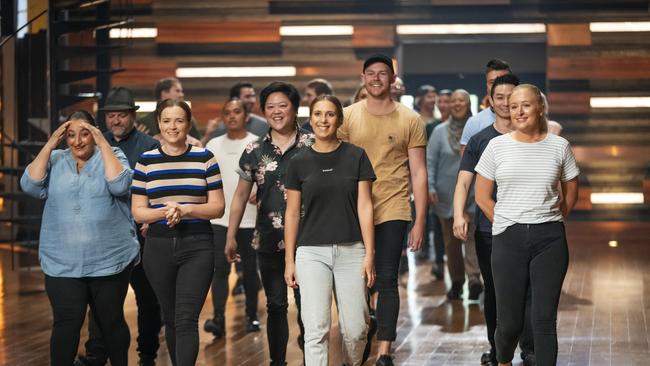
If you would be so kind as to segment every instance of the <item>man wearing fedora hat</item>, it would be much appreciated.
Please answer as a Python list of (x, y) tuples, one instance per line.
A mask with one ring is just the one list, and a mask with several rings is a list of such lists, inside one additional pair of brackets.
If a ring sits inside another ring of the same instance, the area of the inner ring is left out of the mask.
[[(105, 111), (107, 131), (104, 135), (111, 146), (120, 148), (126, 156), (132, 169), (142, 153), (159, 147), (159, 142), (145, 133), (138, 131), (134, 126), (137, 107), (135, 103), (131, 90), (124, 87), (113, 87), (107, 95), (105, 105), (100, 110)], [(134, 267), (130, 279), (130, 283), (134, 291), (138, 308), (138, 326), (137, 349), (140, 358), (139, 365), (154, 365), (159, 343), (159, 333), (162, 325), (160, 308), (157, 299), (140, 263)], [(85, 345), (86, 355), (79, 355), (74, 366), (92, 366), (105, 365), (107, 358), (101, 331), (91, 315), (89, 325), (89, 338)], [(140, 243), (141, 253), (144, 246), (144, 230), (138, 224), (138, 238)]]

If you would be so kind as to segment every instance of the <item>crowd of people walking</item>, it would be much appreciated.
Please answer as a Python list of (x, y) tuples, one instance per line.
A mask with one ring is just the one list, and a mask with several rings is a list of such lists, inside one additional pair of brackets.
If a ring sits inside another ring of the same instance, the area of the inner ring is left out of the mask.
[[(328, 366), (332, 300), (336, 300), (345, 366), (365, 365), (376, 337), (376, 366), (394, 365), (392, 342), (396, 341), (400, 304), (398, 282), (405, 250), (423, 251), (422, 258), (430, 259), (435, 280), (449, 275), (448, 301), (483, 301), (489, 349), (475, 363), (483, 365), (509, 365), (519, 344), (524, 365), (554, 366), (558, 352), (556, 322), (559, 299), (569, 260), (564, 222), (577, 200), (579, 170), (568, 141), (558, 135), (562, 126), (549, 120), (547, 100), (538, 87), (521, 83), (504, 60), (490, 60), (485, 67), (487, 101), (482, 112), (472, 116), (470, 95), (465, 89), (437, 89), (429, 84), (419, 87), (413, 109), (399, 102), (406, 89), (389, 57), (379, 54), (366, 58), (361, 71), (361, 85), (351, 102), (341, 102), (326, 79), (316, 79), (307, 84), (303, 99), (293, 84), (277, 81), (266, 85), (259, 94), (260, 115), (255, 114), (257, 96), (252, 83), (241, 82), (233, 86), (219, 118), (208, 122), (202, 135), (178, 79), (166, 78), (156, 84), (157, 109), (137, 121), (134, 98), (129, 88), (113, 87), (102, 106), (108, 131), (101, 133), (89, 111), (74, 111), (55, 131), (20, 179), (23, 191), (45, 201), (40, 240), (39, 255), (53, 316), (50, 350), (52, 366), (127, 365), (130, 336), (123, 309), (129, 283), (133, 287), (138, 309), (137, 351), (140, 365), (155, 365), (162, 328), (173, 366), (195, 365), (199, 349), (199, 315), (211, 290), (212, 316), (202, 328), (219, 339), (226, 336), (226, 307), (231, 269), (236, 267), (245, 298), (245, 331), (254, 333), (265, 329), (271, 365), (285, 365), (289, 339), (288, 298), (291, 287), (297, 308), (298, 340), (305, 366)], [(82, 354), (77, 355), (81, 329), (89, 307), (89, 336)], [(258, 290), (264, 289), (267, 318), (258, 319)], [(309, 118), (297, 118), (300, 103), (309, 106)], [(65, 140), (67, 149), (57, 148)]]

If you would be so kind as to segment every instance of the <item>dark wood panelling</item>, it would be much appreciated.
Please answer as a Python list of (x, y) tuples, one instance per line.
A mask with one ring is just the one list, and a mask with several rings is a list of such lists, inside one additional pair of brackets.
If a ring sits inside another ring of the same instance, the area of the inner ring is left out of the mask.
[(547, 28), (548, 46), (555, 46), (578, 45), (591, 45), (591, 33), (589, 28), (589, 24), (549, 24)]
[(548, 92), (547, 96), (551, 113), (571, 114), (588, 115), (590, 111), (590, 93), (557, 92)]
[(176, 61), (172, 59), (154, 58), (139, 58), (135, 59), (129, 59), (122, 61), (121, 66), (127, 70), (113, 76), (112, 81), (113, 85), (136, 87), (146, 86), (152, 90), (155, 83), (159, 80), (163, 78), (175, 75), (175, 71), (177, 67)]
[(158, 36), (156, 40), (159, 43), (188, 43), (192, 44), (203, 43), (227, 43), (244, 44), (251, 43), (255, 44), (264, 43), (280, 43), (281, 39), (279, 31), (280, 22), (270, 21), (214, 22), (168, 22), (166, 21), (157, 23), (158, 31)]
[(549, 79), (650, 79), (650, 57), (573, 57), (569, 58), (549, 57), (547, 74)]
[(354, 48), (391, 48), (395, 46), (395, 27), (391, 26), (355, 26), (352, 38), (352, 44)]

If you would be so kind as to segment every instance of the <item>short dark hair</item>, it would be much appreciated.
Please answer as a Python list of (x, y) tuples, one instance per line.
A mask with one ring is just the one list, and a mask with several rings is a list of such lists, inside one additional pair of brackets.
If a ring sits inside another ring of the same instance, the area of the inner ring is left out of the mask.
[(188, 123), (191, 123), (192, 115), (191, 108), (187, 103), (183, 101), (179, 101), (171, 99), (165, 99), (157, 104), (156, 111), (156, 120), (159, 122), (162, 111), (167, 108), (177, 106), (183, 109), (186, 115)]
[(320, 78), (316, 78), (308, 82), (307, 86), (305, 87), (312, 88), (313, 88), (316, 93), (317, 96), (328, 94), (329, 95), (333, 95), (333, 89), (331, 84), (325, 79)]
[(439, 97), (440, 96), (451, 96), (453, 92), (449, 89), (443, 89), (438, 92)]
[(230, 88), (230, 92), (229, 96), (231, 99), (234, 98), (240, 98), (241, 96), (241, 89), (246, 88), (253, 88), (253, 84), (249, 82), (245, 81), (243, 82), (239, 82), (234, 85)]
[(488, 73), (492, 71), (505, 70), (506, 70), (510, 73), (512, 73), (510, 66), (506, 61), (498, 59), (491, 59), (486, 65), (485, 73), (487, 74)]
[(244, 114), (248, 116), (249, 112), (246, 108), (243, 101), (240, 98), (236, 97), (231, 97), (224, 103), (222, 109), (225, 109), (226, 105), (227, 105), (230, 103), (235, 102), (239, 103), (243, 110), (244, 110)]
[(156, 100), (160, 100), (162, 92), (170, 90), (175, 84), (180, 84), (180, 82), (177, 78), (173, 77), (168, 77), (160, 80), (156, 83), (154, 91), (155, 96)]
[(75, 111), (68, 115), (67, 119), (64, 121), (67, 122), (73, 120), (82, 120), (92, 125), (97, 126), (94, 118), (91, 113), (87, 111), (82, 109), (83, 110), (79, 110)]
[(266, 110), (265, 109), (265, 104), (268, 98), (272, 93), (279, 92), (285, 94), (290, 101), (296, 113), (297, 113), (299, 107), (300, 101), (300, 95), (297, 89), (292, 84), (284, 82), (278, 81), (273, 81), (263, 89), (260, 93), (260, 103), (262, 111)]
[(321, 101), (329, 101), (335, 106), (337, 118), (337, 126), (339, 126), (343, 123), (344, 117), (342, 104), (338, 98), (332, 95), (327, 94), (323, 94), (317, 96), (312, 102), (309, 107), (310, 111), (310, 119), (312, 114), (315, 104)]
[(496, 86), (505, 84), (508, 85), (518, 86), (520, 84), (520, 80), (516, 75), (512, 74), (507, 74), (500, 76), (495, 79), (490, 91), (490, 97), (493, 97)]

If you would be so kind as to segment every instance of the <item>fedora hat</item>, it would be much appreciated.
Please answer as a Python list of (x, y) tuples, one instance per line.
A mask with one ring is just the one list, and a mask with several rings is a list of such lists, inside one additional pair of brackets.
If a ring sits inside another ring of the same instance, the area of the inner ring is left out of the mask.
[(100, 110), (105, 111), (119, 111), (130, 110), (134, 111), (140, 108), (136, 106), (134, 100), (133, 95), (130, 89), (123, 87), (114, 87), (108, 92), (105, 103), (103, 108), (100, 108)]

